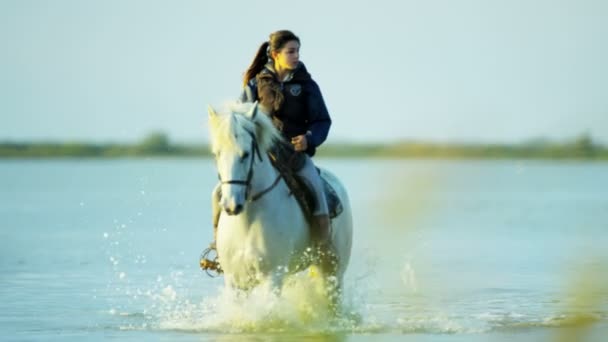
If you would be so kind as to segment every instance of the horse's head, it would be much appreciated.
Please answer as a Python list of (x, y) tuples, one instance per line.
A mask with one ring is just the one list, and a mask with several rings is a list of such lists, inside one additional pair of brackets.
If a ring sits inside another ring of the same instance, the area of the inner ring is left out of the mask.
[(268, 115), (261, 111), (256, 103), (240, 103), (231, 105), (227, 113), (217, 113), (213, 108), (209, 106), (209, 124), (211, 136), (211, 148), (215, 157), (218, 174), (222, 187), (222, 196), (220, 202), (222, 208), (228, 215), (237, 215), (242, 211), (251, 194), (252, 182), (255, 164), (263, 161), (267, 152), (281, 135), (274, 127)]

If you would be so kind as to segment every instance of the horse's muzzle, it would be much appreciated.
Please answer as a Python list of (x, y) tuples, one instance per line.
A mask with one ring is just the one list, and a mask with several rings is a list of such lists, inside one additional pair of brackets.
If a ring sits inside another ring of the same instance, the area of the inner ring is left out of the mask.
[(242, 204), (238, 204), (233, 207), (235, 208), (224, 208), (225, 212), (229, 215), (237, 215), (241, 213), (243, 209), (243, 205)]

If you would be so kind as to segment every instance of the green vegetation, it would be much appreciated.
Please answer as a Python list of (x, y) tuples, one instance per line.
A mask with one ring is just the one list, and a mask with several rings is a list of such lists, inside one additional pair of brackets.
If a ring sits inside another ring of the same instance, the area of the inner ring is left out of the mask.
[(589, 134), (585, 133), (576, 138), (566, 142), (556, 142), (540, 139), (518, 144), (446, 144), (411, 142), (405, 142), (381, 145), (357, 145), (349, 144), (324, 146), (319, 154), (324, 156), (367, 157), (440, 158), (455, 159), (459, 158), (480, 159), (508, 159), (568, 159), (591, 160), (608, 160), (608, 148), (594, 142)]
[(129, 157), (172, 156), (181, 156), (185, 157), (194, 156), (206, 156), (210, 155), (208, 147), (204, 145), (197, 145), (175, 144), (171, 143), (167, 135), (161, 132), (154, 132), (146, 136), (141, 142), (134, 144), (117, 144), (113, 143), (103, 144), (98, 144), (79, 142), (53, 143), (16, 143), (8, 142), (0, 143), (0, 158), (38, 158), (71, 157), (77, 158), (86, 157), (98, 157), (102, 158)]
[[(446, 144), (410, 142), (379, 144), (327, 143), (318, 152), (318, 156), (329, 157), (398, 158), (443, 158), (496, 159), (501, 158), (524, 159), (566, 159), (589, 160), (608, 160), (608, 148), (594, 142), (591, 136), (586, 133), (568, 142), (554, 142), (540, 139), (518, 144)], [(28, 143), (0, 142), (0, 158), (46, 158), (65, 157), (80, 158), (84, 157), (103, 158), (132, 157), (210, 157), (208, 145), (200, 144), (173, 144), (167, 135), (161, 132), (153, 132), (136, 144), (96, 144), (80, 142), (52, 143)]]

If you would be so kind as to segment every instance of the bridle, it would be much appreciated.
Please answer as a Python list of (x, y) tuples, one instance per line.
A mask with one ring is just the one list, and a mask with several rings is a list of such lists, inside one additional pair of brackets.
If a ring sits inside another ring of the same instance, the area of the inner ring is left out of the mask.
[[(218, 178), (221, 184), (231, 184), (245, 186), (245, 197), (248, 202), (253, 202), (259, 199), (264, 195), (272, 190), (279, 182), (282, 176), (283, 175), (279, 172), (277, 177), (273, 183), (267, 188), (255, 194), (250, 196), (251, 192), (251, 183), (253, 176), (253, 169), (256, 153), (260, 162), (263, 161), (255, 135), (251, 131), (247, 130), (245, 131), (250, 135), (251, 139), (251, 151), (250, 155), (251, 159), (250, 161), (246, 179), (244, 180), (222, 180), (220, 175), (218, 172)], [(256, 116), (257, 111), (253, 113), (252, 119)]]

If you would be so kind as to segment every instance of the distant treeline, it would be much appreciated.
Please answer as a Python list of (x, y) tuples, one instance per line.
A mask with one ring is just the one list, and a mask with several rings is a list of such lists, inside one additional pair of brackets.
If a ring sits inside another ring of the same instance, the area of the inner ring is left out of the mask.
[[(446, 144), (411, 142), (390, 143), (382, 144), (355, 144), (349, 143), (337, 144), (328, 143), (318, 150), (318, 156), (331, 157), (370, 157), (393, 158), (471, 158), (484, 159), (492, 158), (543, 159), (565, 159), (608, 160), (608, 148), (594, 142), (589, 134), (583, 134), (578, 137), (566, 142), (554, 142), (540, 139), (519, 144)], [(139, 142), (134, 144), (98, 144), (79, 142), (53, 143), (30, 143), (0, 142), (0, 158), (43, 158), (66, 157), (78, 158), (85, 157), (110, 158), (125, 157), (209, 157), (210, 153), (208, 146), (203, 144), (179, 144), (171, 143), (169, 137), (160, 131), (149, 135)]]
[(120, 144), (114, 143), (98, 144), (82, 142), (46, 143), (26, 143), (0, 142), (0, 157), (25, 157), (29, 158), (48, 157), (136, 157), (159, 156), (206, 156), (210, 155), (209, 148), (205, 145), (199, 145), (175, 144), (170, 142), (168, 135), (160, 132), (155, 132), (147, 136), (140, 142), (133, 144)]

